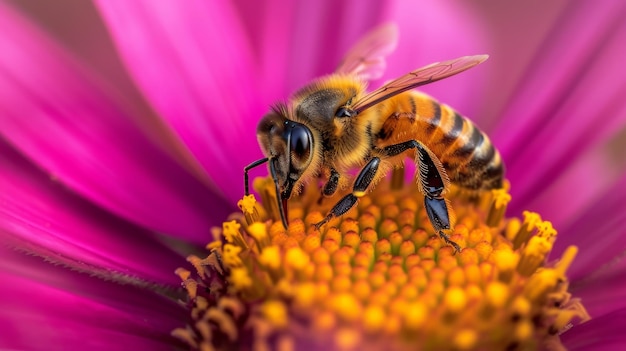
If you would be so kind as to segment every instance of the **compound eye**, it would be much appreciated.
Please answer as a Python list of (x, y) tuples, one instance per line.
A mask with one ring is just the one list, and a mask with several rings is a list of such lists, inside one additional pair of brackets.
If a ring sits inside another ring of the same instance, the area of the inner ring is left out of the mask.
[(306, 127), (297, 125), (291, 130), (290, 145), (290, 151), (292, 155), (297, 161), (302, 162), (307, 161), (311, 154), (311, 137), (310, 133)]

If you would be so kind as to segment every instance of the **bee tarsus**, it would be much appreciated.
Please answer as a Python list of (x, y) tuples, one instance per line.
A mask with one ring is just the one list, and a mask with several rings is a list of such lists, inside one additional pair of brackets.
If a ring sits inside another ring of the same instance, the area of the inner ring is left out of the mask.
[(459, 245), (450, 239), (448, 235), (441, 231), (439, 231), (439, 235), (447, 244), (452, 246), (455, 250), (455, 253), (460, 253), (461, 251), (461, 249)]
[(358, 198), (364, 196), (373, 179), (375, 178), (380, 162), (380, 157), (373, 157), (361, 170), (354, 183), (352, 193), (346, 195), (336, 203), (327, 216), (320, 222), (314, 225), (319, 229), (332, 218), (340, 216), (344, 214), (352, 208), (357, 202)]

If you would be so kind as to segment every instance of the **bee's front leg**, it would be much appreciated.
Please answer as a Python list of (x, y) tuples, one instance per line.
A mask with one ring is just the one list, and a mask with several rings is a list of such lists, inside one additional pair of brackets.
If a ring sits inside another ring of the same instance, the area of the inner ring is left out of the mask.
[(338, 187), (340, 176), (339, 172), (333, 168), (330, 168), (330, 174), (329, 178), (327, 182), (324, 186), (322, 190), (322, 194), (327, 197), (332, 196), (336, 191)]
[(327, 182), (324, 185), (321, 192), (321, 195), (318, 200), (317, 204), (320, 205), (325, 197), (329, 197), (335, 194), (338, 188), (340, 177), (340, 173), (332, 167), (330, 169), (330, 175)]
[(337, 202), (324, 219), (315, 225), (318, 230), (319, 228), (333, 218), (343, 215), (355, 205), (359, 197), (361, 197), (366, 193), (367, 189), (376, 175), (380, 164), (380, 157), (373, 157), (363, 168), (358, 175), (354, 183), (352, 193), (345, 195), (342, 199)]
[(451, 219), (449, 207), (447, 202), (443, 196), (448, 187), (449, 181), (446, 173), (437, 156), (422, 143), (415, 140), (409, 140), (409, 141), (384, 147), (378, 151), (389, 157), (395, 156), (410, 149), (417, 149), (417, 171), (422, 192), (424, 195), (424, 203), (427, 214), (432, 225), (436, 233), (448, 244), (454, 247), (457, 253), (461, 250), (458, 244), (451, 240), (444, 230), (448, 230), (452, 229)]

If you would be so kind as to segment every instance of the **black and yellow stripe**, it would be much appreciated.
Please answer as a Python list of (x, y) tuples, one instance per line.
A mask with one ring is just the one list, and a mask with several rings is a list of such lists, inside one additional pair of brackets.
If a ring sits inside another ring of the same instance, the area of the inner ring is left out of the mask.
[(385, 107), (382, 111), (386, 117), (381, 129), (377, 134), (379, 145), (387, 145), (413, 139), (423, 142), (439, 158), (447, 172), (451, 181), (463, 187), (477, 190), (498, 188), (502, 187), (504, 169), (501, 157), (487, 136), (469, 120), (463, 117), (449, 106), (439, 103), (428, 96), (417, 92), (411, 91), (397, 96), (385, 102)]

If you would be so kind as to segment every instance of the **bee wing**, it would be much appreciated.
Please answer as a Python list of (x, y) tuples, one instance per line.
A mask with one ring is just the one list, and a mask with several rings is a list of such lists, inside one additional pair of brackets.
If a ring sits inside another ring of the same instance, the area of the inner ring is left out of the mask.
[(464, 71), (481, 63), (487, 59), (489, 55), (476, 55), (474, 56), (466, 56), (451, 60), (442, 62), (434, 63), (411, 72), (399, 78), (389, 82), (376, 90), (367, 94), (361, 99), (354, 103), (351, 109), (358, 113), (370, 107), (405, 91), (440, 80)]
[(350, 49), (336, 70), (336, 73), (357, 75), (362, 79), (367, 81), (376, 79), (381, 77), (386, 67), (385, 57), (396, 49), (398, 37), (398, 27), (394, 24), (388, 23), (373, 30), (369, 33)]

